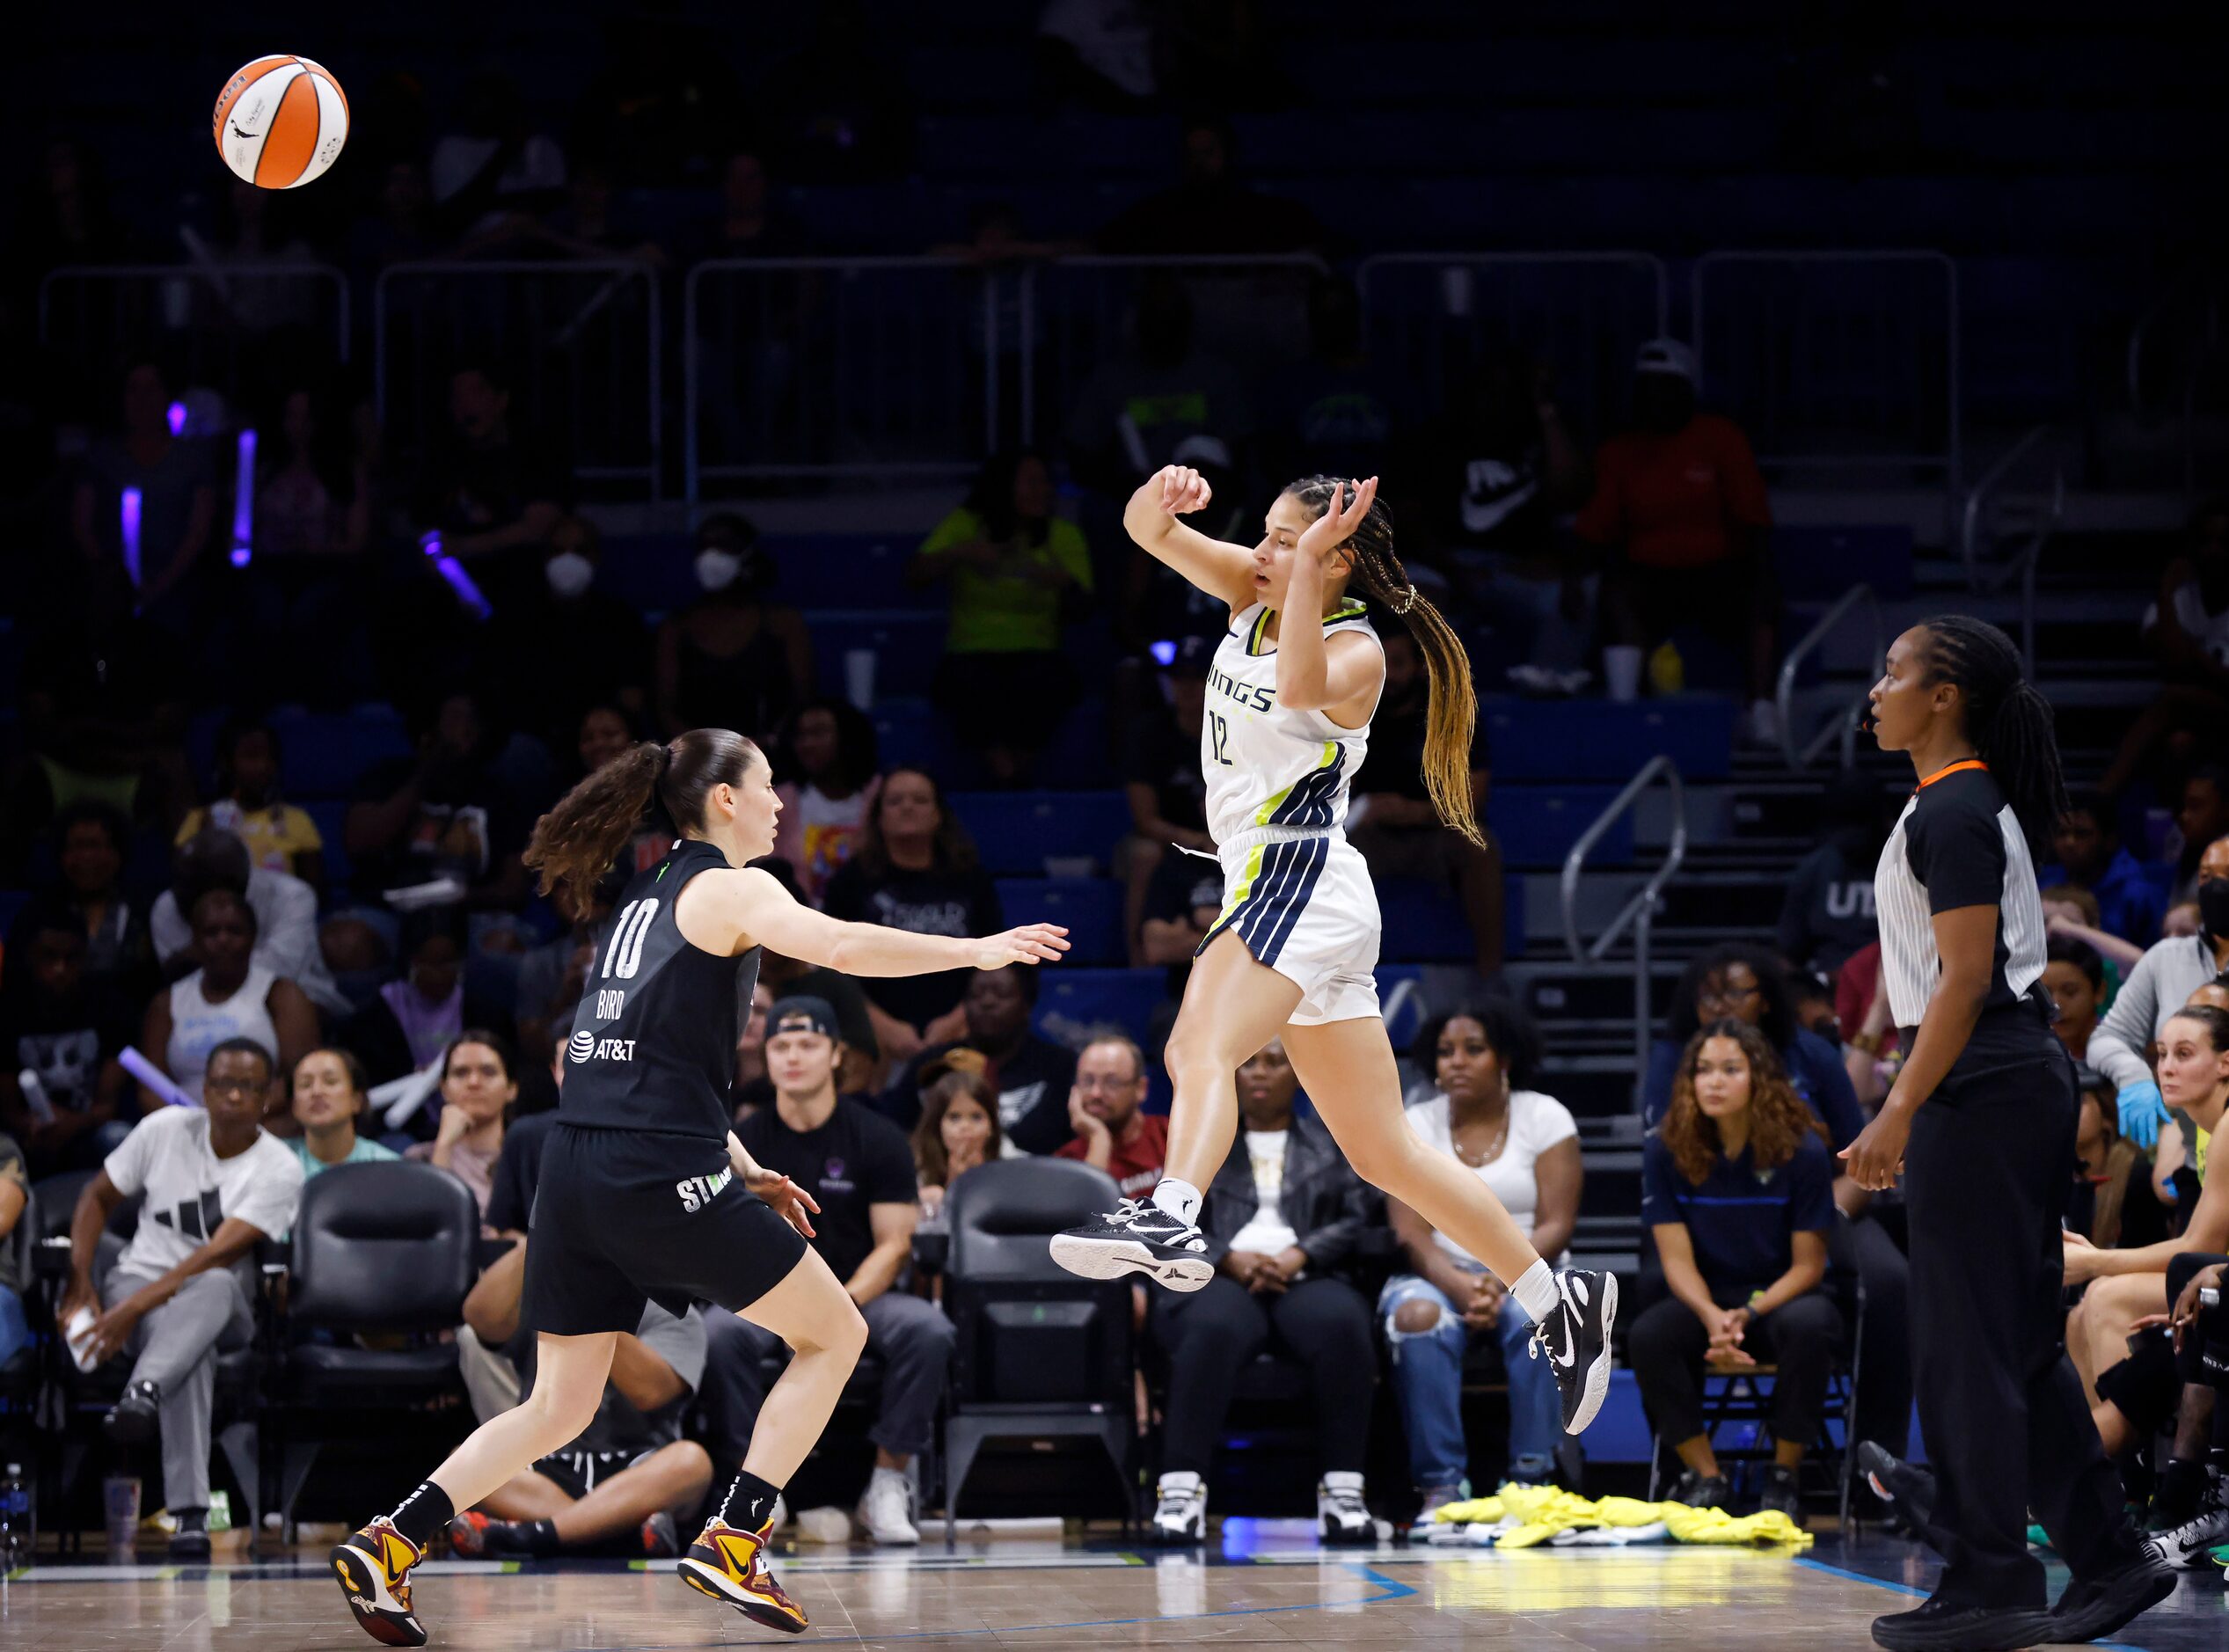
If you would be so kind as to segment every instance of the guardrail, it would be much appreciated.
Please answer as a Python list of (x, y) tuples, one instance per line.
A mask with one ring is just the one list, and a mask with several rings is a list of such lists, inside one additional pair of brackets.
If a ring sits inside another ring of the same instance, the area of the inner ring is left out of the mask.
[[(1634, 939), (1634, 1081), (1637, 1087), (1648, 1064), (1651, 1031), (1650, 995), (1651, 930), (1662, 890), (1684, 862), (1687, 841), (1683, 785), (1677, 769), (1667, 756), (1651, 757), (1579, 837), (1566, 856), (1561, 871), (1560, 889), (1563, 936), (1572, 961), (1583, 965), (1599, 964), (1630, 926)], [(1589, 946), (1580, 939), (1577, 914), (1578, 887), (1588, 853), (1648, 787), (1661, 779), (1667, 786), (1671, 813), (1671, 832), (1665, 860)]]
[[(229, 392), (237, 390), (238, 360), (246, 347), (285, 334), (331, 335), (334, 362), (347, 363), (351, 347), (351, 291), (347, 275), (336, 267), (312, 261), (232, 266), (211, 261), (178, 264), (63, 266), (46, 273), (38, 289), (38, 325), (41, 342), (73, 347), (83, 366), (106, 375), (124, 357), (159, 341), (175, 342), (172, 363), (188, 381), (215, 384)], [(322, 313), (329, 291), (330, 314)]]
[(1829, 608), (1786, 655), (1778, 677), (1776, 701), (1783, 754), (1791, 770), (1807, 769), (1838, 735), (1842, 745), (1841, 767), (1848, 770), (1855, 762), (1855, 735), (1866, 699), (1863, 694), (1838, 717), (1831, 719), (1800, 751), (1796, 746), (1793, 716), (1794, 694), (1799, 669), (1804, 661), (1819, 649), (1847, 615), (1862, 605), (1870, 624), (1874, 681), (1877, 681), (1885, 666), (1886, 637), (1882, 610), (1876, 595), (1868, 584), (1860, 583), (1850, 588)]

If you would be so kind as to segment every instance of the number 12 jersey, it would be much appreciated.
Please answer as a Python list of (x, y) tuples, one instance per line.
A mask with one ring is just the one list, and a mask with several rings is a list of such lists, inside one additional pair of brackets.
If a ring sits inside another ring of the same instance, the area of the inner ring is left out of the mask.
[[(1292, 711), (1281, 706), (1276, 700), (1276, 649), (1264, 640), (1271, 610), (1258, 603), (1239, 612), (1211, 661), (1202, 735), (1202, 758), (1209, 830), (1219, 845), (1229, 845), (1242, 834), (1268, 826), (1335, 830), (1346, 818), (1350, 785), (1367, 752), (1369, 727), (1342, 728), (1320, 711)], [(1349, 601), (1321, 618), (1324, 635), (1355, 630), (1378, 640), (1362, 603)], [(1287, 615), (1281, 630), (1299, 622)]]

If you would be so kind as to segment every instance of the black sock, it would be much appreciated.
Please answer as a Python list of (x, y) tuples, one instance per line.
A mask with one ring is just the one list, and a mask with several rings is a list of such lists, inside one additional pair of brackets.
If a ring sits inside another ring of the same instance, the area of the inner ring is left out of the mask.
[(775, 1500), (779, 1496), (781, 1489), (745, 1471), (740, 1472), (723, 1501), (717, 1517), (720, 1523), (741, 1531), (756, 1531), (770, 1519)]
[(528, 1555), (538, 1558), (552, 1557), (559, 1553), (563, 1546), (552, 1520), (512, 1523), (512, 1529), (517, 1535), (521, 1546)]
[(2155, 1513), (2162, 1524), (2171, 1526), (2183, 1524), (2195, 1516), (2206, 1484), (2206, 1466), (2201, 1458), (2171, 1458), (2160, 1479), (2154, 1503)]
[(435, 1534), (446, 1527), (455, 1512), (449, 1495), (431, 1480), (420, 1483), (396, 1509), (388, 1519), (398, 1533), (422, 1552)]

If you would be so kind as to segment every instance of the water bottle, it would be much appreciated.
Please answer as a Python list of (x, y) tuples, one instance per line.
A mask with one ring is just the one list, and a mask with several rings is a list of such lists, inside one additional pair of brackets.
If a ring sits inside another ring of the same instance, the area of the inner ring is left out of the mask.
[(30, 1490), (19, 1464), (9, 1463), (0, 1479), (0, 1576), (4, 1576), (30, 1563), (35, 1546)]

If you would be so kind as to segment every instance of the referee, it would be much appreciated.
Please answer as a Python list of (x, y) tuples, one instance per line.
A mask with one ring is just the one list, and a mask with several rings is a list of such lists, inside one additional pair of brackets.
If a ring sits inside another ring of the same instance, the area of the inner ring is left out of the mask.
[[(2074, 1167), (2077, 1100), (2072, 1064), (2048, 1025), (2043, 919), (2029, 844), (2049, 834), (2065, 803), (2050, 706), (2022, 675), (2019, 654), (2001, 630), (1964, 616), (1941, 616), (1900, 635), (1869, 698), (1880, 748), (1908, 754), (1919, 781), (1884, 850), (1875, 877), (1884, 981), (1907, 1056), (1876, 1120), (1842, 1153), (1858, 1186), (1886, 1190), (1904, 1171), (1911, 1254), (1913, 1370), (1922, 1435), (1940, 1488), (1921, 1532), (1945, 1562), (1933, 1595), (1917, 1609), (1875, 1620), (1874, 1640), (1888, 1648), (2008, 1648), (2108, 1636), (2174, 1590), (2174, 1575), (2145, 1560), (2062, 1341), (2060, 1223)], [(2074, 1575), (2056, 1609), (2045, 1610), (2044, 1571), (2024, 1542), (2031, 1509)]]

